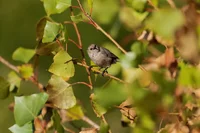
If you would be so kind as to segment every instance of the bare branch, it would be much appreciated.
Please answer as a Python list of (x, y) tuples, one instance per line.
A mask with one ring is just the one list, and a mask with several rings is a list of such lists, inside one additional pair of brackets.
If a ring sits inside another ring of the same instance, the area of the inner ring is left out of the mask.
[(18, 73), (19, 73), (19, 71), (17, 67), (11, 64), (2, 57), (0, 55), (0, 62), (11, 69)]
[[(104, 73), (104, 75), (109, 77), (115, 80), (125, 84), (129, 84), (128, 83), (118, 78), (107, 73)], [(89, 69), (89, 66), (88, 65), (77, 62), (77, 65), (82, 66)], [(91, 70), (99, 74), (103, 73), (102, 72), (93, 68), (91, 68)]]
[(95, 28), (96, 26), (96, 29), (101, 31), (104, 35), (112, 41), (117, 47), (118, 48), (125, 54), (127, 53), (113, 38), (105, 31), (94, 21), (88, 13), (86, 13), (86, 12), (83, 8), (80, 2), (80, 0), (77, 0), (78, 4), (79, 4), (80, 8), (83, 13), (88, 19)]
[(99, 125), (98, 125), (92, 121), (92, 120), (85, 116), (84, 117), (83, 115), (82, 120), (86, 122), (93, 127), (99, 130), (100, 129)]
[(89, 87), (89, 88), (93, 88), (92, 87), (91, 85), (86, 83), (87, 82), (77, 82), (70, 84), (71, 86), (79, 84), (83, 84)]
[[(85, 55), (82, 48), (83, 48), (82, 41), (81, 40), (81, 36), (77, 26), (76, 23), (72, 22), (74, 23), (72, 23), (76, 32), (79, 44), (79, 49), (81, 53), (82, 57), (82, 63), (86, 65), (87, 65), (86, 61), (85, 60)], [(92, 88), (92, 82), (89, 70), (87, 67), (86, 70), (88, 75), (88, 79), (91, 86), (91, 90)], [(73, 10), (72, 7), (70, 7), (71, 15), (74, 16)]]
[[(2, 57), (0, 55), (0, 62), (9, 68), (13, 70), (18, 73), (19, 73), (19, 72), (18, 68), (7, 61)], [(33, 76), (28, 79), (28, 80), (35, 84), (39, 89), (41, 92), (45, 90), (42, 89), (44, 88), (42, 84), (37, 82), (36, 78)]]
[(176, 8), (176, 6), (173, 0), (167, 0), (167, 1), (172, 8)]

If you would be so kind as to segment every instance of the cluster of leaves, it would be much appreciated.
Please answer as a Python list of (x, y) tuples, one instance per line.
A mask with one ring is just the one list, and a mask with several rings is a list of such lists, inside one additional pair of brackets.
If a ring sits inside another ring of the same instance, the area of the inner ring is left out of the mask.
[[(111, 67), (108, 72), (113, 75), (117, 75), (125, 81), (125, 83), (121, 83), (117, 81), (110, 81), (100, 87), (93, 87), (94, 91), (91, 95), (91, 106), (99, 119), (111, 109), (120, 110), (122, 115), (121, 122), (124, 127), (129, 126), (134, 133), (149, 133), (153, 132), (164, 133), (179, 133), (200, 132), (199, 124), (200, 122), (199, 114), (200, 110), (199, 106), (200, 102), (200, 71), (199, 67), (200, 47), (200, 42), (199, 21), (200, 15), (198, 11), (199, 5), (199, 1), (186, 1), (178, 0), (173, 2), (158, 0), (121, 0), (121, 3), (111, 0), (95, 0), (97, 1), (89, 0), (83, 3), (84, 7), (91, 15), (94, 20), (103, 25), (111, 25), (110, 34), (113, 38), (118, 39), (125, 36), (121, 41), (125, 49), (130, 49), (126, 54), (122, 54), (119, 49), (109, 42), (105, 42), (103, 46), (109, 49), (120, 58), (120, 62), (115, 67)], [(60, 133), (64, 132), (63, 123), (84, 118), (84, 113), (81, 106), (77, 103), (77, 99), (74, 95), (72, 85), (68, 82), (74, 76), (75, 70), (73, 59), (64, 48), (64, 44), (68, 43), (68, 38), (66, 28), (63, 24), (55, 22), (50, 16), (61, 13), (70, 7), (72, 9), (71, 0), (42, 0), (47, 16), (40, 19), (36, 28), (38, 46), (34, 49), (18, 48), (13, 54), (13, 60), (20, 61), (24, 63), (14, 71), (10, 72), (7, 79), (0, 77), (0, 98), (6, 98), (11, 93), (17, 93), (22, 80), (30, 80), (37, 84), (38, 83), (34, 65), (29, 62), (34, 55), (36, 59), (40, 56), (44, 56), (53, 55), (53, 61), (48, 70), (52, 75), (48, 82), (47, 86), (42, 88), (44, 92), (27, 96), (23, 96), (15, 97), (14, 113), (16, 124), (8, 129), (15, 133), (39, 131), (43, 132), (49, 130), (53, 127), (56, 131)], [(72, 24), (77, 24), (82, 21), (87, 22), (87, 15), (83, 18), (85, 14), (80, 6), (80, 13), (75, 16), (72, 13), (71, 20)], [(95, 128), (82, 130), (81, 133), (89, 132), (94, 133), (98, 131), (102, 133), (110, 132), (108, 124), (104, 123), (97, 129)], [(94, 27), (96, 22), (89, 19), (89, 21)], [(76, 44), (78, 49), (82, 49), (80, 44)], [(47, 119), (48, 111), (51, 119)], [(128, 34), (126, 38), (124, 31)], [(41, 125), (46, 121), (46, 125)]]

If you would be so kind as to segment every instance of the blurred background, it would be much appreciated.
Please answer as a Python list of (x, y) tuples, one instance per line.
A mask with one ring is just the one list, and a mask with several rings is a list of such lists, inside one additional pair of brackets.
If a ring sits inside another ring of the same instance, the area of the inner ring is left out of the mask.
[[(20, 63), (12, 60), (12, 55), (15, 49), (19, 47), (31, 48), (34, 49), (37, 43), (36, 40), (36, 24), (42, 17), (46, 15), (45, 11), (43, 7), (43, 3), (39, 0), (30, 0), (32, 1), (22, 0), (15, 1), (7, 0), (0, 0), (0, 18), (1, 16), (0, 25), (0, 55), (4, 58), (11, 63), (15, 65), (20, 65)], [(97, 22), (101, 23), (103, 27), (106, 31), (116, 30), (119, 31), (120, 29), (120, 24), (117, 20), (117, 14), (120, 4), (118, 1), (113, 0), (109, 1), (104, 1), (104, 3), (100, 1), (95, 1), (97, 6), (99, 4), (104, 4), (104, 10), (100, 8), (101, 5), (94, 7), (94, 15), (98, 18)], [(84, 23), (79, 23), (78, 27), (80, 30), (83, 43), (84, 47), (84, 52), (90, 43), (95, 43), (101, 45), (110, 42), (102, 33), (98, 31), (92, 26), (88, 24)], [(0, 133), (9, 133), (8, 128), (15, 124), (13, 112), (10, 111), (8, 105), (14, 101), (14, 95), (11, 94), (9, 97), (4, 100), (0, 100)], [(92, 110), (91, 105), (89, 100), (90, 90), (86, 87), (82, 85), (74, 86), (74, 91), (76, 96), (81, 102), (86, 111), (86, 115), (98, 123), (99, 122)], [(47, 71), (49, 67), (52, 62), (52, 56), (41, 56), (39, 62), (39, 81), (46, 85), (50, 77), (50, 73)], [(119, 133), (124, 132), (128, 130), (127, 128), (121, 128), (120, 120), (121, 116), (119, 111), (111, 111), (107, 114), (111, 119), (107, 119), (115, 133)], [(22, 81), (20, 90), (18, 95), (27, 95), (38, 92), (37, 87), (33, 85), (29, 82), (24, 82)], [(86, 77), (86, 73), (84, 68), (77, 66), (76, 69), (76, 74), (72, 81), (87, 81)], [(52, 15), (53, 19), (58, 22), (62, 22), (70, 19), (69, 9), (61, 14)], [(69, 44), (69, 52), (72, 57), (80, 58), (81, 56), (79, 51), (73, 44)], [(7, 79), (7, 75), (10, 71), (10, 69), (0, 63), (0, 75)], [(93, 82), (96, 87), (101, 85), (108, 81), (109, 79), (99, 76), (95, 82), (93, 77)], [(73, 28), (71, 25), (67, 25), (67, 30), (70, 38), (77, 41), (77, 38)], [(116, 20), (114, 24), (109, 22), (112, 20)], [(77, 5), (77, 3), (73, 1), (73, 5)], [(88, 64), (90, 62), (86, 56)], [(106, 6), (112, 4), (112, 7)], [(119, 34), (125, 34), (124, 31)], [(75, 10), (75, 14), (79, 11)], [(82, 74), (80, 77), (80, 73)]]

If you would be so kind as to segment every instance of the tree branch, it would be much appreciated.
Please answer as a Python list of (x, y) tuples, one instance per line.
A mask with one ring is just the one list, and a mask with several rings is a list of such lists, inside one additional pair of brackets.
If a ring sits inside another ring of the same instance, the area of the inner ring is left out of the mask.
[(11, 64), (2, 57), (0, 55), (0, 62), (9, 68), (13, 70), (18, 73), (19, 73), (19, 71), (17, 67)]
[(92, 120), (85, 116), (84, 117), (83, 115), (82, 120), (86, 122), (93, 127), (99, 130), (100, 129), (99, 125), (98, 125), (92, 121)]
[(89, 88), (93, 88), (92, 87), (91, 85), (86, 83), (87, 82), (77, 82), (70, 84), (71, 86), (79, 84), (82, 84), (88, 86)]
[[(72, 22), (74, 23), (72, 23), (76, 32), (79, 44), (79, 49), (81, 53), (82, 57), (82, 63), (86, 65), (87, 65), (86, 61), (85, 60), (85, 55), (82, 48), (83, 48), (82, 42), (81, 39), (80, 33), (76, 24), (77, 23)], [(88, 79), (91, 86), (90, 90), (91, 88), (92, 90), (92, 82), (89, 70), (90, 69), (86, 68), (86, 71), (88, 75)], [(74, 16), (73, 10), (71, 6), (70, 8), (70, 11), (72, 16)]]
[[(125, 84), (129, 84), (128, 83), (118, 78), (107, 73), (104, 73), (104, 75), (110, 77), (110, 78)], [(82, 66), (88, 69), (89, 69), (89, 66), (88, 65), (77, 62), (76, 64), (80, 66)], [(92, 71), (97, 73), (99, 74), (103, 73), (99, 70), (97, 70), (93, 68), (91, 68)]]
[[(18, 73), (19, 73), (19, 72), (18, 68), (7, 61), (2, 57), (0, 55), (0, 62), (9, 68), (13, 70)], [(28, 80), (35, 84), (39, 89), (41, 92), (45, 90), (43, 90), (44, 86), (42, 84), (37, 82), (36, 77), (35, 79), (33, 75), (32, 78), (31, 76)]]
[(94, 21), (88, 13), (86, 13), (86, 12), (83, 8), (80, 2), (80, 0), (77, 0), (78, 4), (79, 4), (80, 8), (83, 13), (88, 19), (95, 28), (96, 26), (96, 29), (101, 31), (104, 35), (112, 41), (117, 47), (118, 48), (125, 54), (127, 53), (113, 38), (105, 31)]

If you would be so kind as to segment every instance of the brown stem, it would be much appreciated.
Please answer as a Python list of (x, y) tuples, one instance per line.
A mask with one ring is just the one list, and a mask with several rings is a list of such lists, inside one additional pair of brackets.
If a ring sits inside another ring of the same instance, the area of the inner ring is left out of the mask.
[[(104, 75), (109, 77), (115, 80), (125, 84), (129, 84), (128, 83), (118, 78), (107, 73), (104, 73)], [(77, 65), (82, 66), (88, 69), (89, 69), (89, 66), (88, 65), (77, 62)], [(101, 74), (102, 72), (93, 68), (90, 69), (96, 73)]]
[(75, 132), (70, 129), (63, 126), (64, 130), (70, 133), (77, 133)]
[(78, 4), (79, 4), (80, 8), (83, 13), (88, 19), (93, 26), (97, 28), (96, 29), (101, 31), (104, 35), (112, 41), (117, 47), (118, 48), (125, 54), (127, 53), (113, 38), (106, 32), (92, 19), (90, 15), (86, 13), (86, 12), (83, 8), (80, 2), (80, 0), (77, 0)]
[(99, 125), (98, 125), (92, 121), (92, 120), (85, 116), (84, 117), (83, 115), (82, 120), (86, 122), (93, 127), (99, 130), (100, 129)]
[(72, 42), (74, 44), (80, 49), (80, 47), (76, 42), (69, 38), (68, 41)]
[(2, 57), (0, 55), (0, 62), (8, 67), (18, 73), (19, 73), (19, 71), (17, 67), (11, 64)]
[[(18, 73), (19, 73), (19, 72), (18, 68), (7, 61), (2, 57), (0, 55), (0, 62), (9, 68), (13, 70)], [(35, 79), (33, 75), (32, 78), (31, 76), (28, 80), (35, 84), (36, 86), (37, 84), (37, 88), (38, 87), (40, 91), (43, 91), (43, 87), (44, 88), (42, 84), (37, 82), (36, 77)]]
[(74, 82), (76, 83), (72, 83), (71, 86), (79, 84), (83, 84), (89, 87), (90, 88), (91, 88), (93, 87), (89, 84), (85, 82)]
[(63, 51), (64, 49), (64, 48), (60, 41), (57, 39), (56, 40), (56, 41), (59, 46), (59, 48), (60, 46)]
[(148, 0), (149, 4), (155, 9), (158, 10), (158, 8), (153, 4), (151, 0)]
[[(86, 65), (87, 65), (86, 60), (85, 62), (85, 57), (82, 47), (83, 49), (82, 41), (81, 40), (81, 36), (77, 26), (76, 23), (72, 22), (74, 23), (72, 23), (76, 32), (79, 44), (79, 48), (82, 56), (82, 63)], [(92, 88), (92, 82), (89, 69), (87, 67), (86, 70), (88, 75), (88, 79), (91, 86), (91, 90)], [(70, 7), (71, 15), (74, 16), (73, 10), (72, 7)]]
[(167, 0), (167, 1), (172, 8), (176, 8), (176, 6), (173, 0)]

